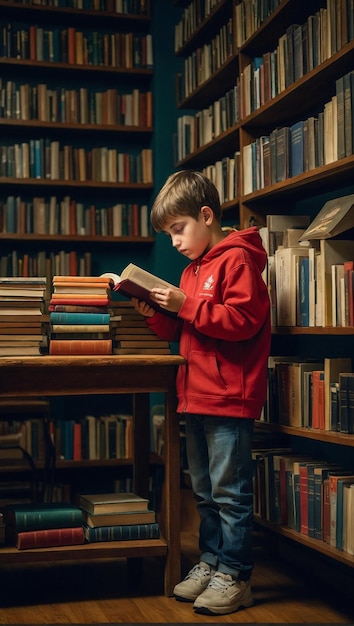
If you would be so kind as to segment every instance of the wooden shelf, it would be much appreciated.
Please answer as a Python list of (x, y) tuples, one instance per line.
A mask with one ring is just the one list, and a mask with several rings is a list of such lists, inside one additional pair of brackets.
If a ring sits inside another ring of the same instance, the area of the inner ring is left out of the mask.
[[(259, 226), (265, 225), (267, 214), (296, 214), (300, 215), (317, 212), (317, 205), (327, 193), (331, 196), (353, 193), (353, 176), (354, 154), (249, 193), (244, 193), (242, 158), (244, 147), (280, 128), (319, 114), (336, 93), (336, 80), (353, 70), (354, 39), (345, 44), (340, 49), (279, 93), (205, 145), (200, 147), (177, 163), (177, 167), (204, 168), (233, 155), (236, 150), (240, 150), (241, 158), (239, 197), (229, 204), (228, 216), (233, 209), (241, 229), (249, 227), (251, 215)], [(238, 98), (242, 99), (243, 72), (255, 58), (274, 51), (280, 43), (280, 38), (286, 34), (290, 37), (289, 27), (294, 24), (301, 25), (306, 23), (308, 17), (323, 9), (324, 3), (320, 0), (310, 0), (306, 3), (300, 3), (295, 0), (282, 0), (278, 6), (249, 38), (237, 50), (235, 46), (233, 56), (192, 93), (178, 104), (180, 115), (191, 114), (187, 109), (205, 110), (239, 83)], [(351, 352), (354, 327), (278, 327), (272, 329), (272, 354), (293, 354), (303, 355), (304, 350), (317, 346), (317, 355), (329, 350), (328, 356)], [(300, 438), (339, 446), (338, 455), (349, 453), (354, 446), (354, 435), (336, 432), (293, 427), (263, 422), (257, 422), (255, 435), (259, 431), (261, 443), (264, 434), (280, 433), (280, 437), (268, 437), (274, 440), (284, 439), (282, 434), (297, 437), (296, 448), (308, 449), (307, 442), (301, 442)], [(346, 564), (354, 565), (353, 557), (324, 544), (283, 527), (276, 528), (260, 519), (261, 524), (272, 530)], [(188, 59), (200, 43), (210, 43), (212, 33), (203, 22), (177, 54)], [(236, 28), (234, 11), (239, 2), (234, 0), (228, 6)], [(238, 119), (231, 113), (230, 120)], [(263, 75), (260, 69), (260, 86)], [(322, 338), (326, 340), (319, 347)]]
[(118, 237), (108, 236), (74, 235), (52, 235), (28, 234), (24, 235), (7, 233), (0, 233), (0, 240), (7, 241), (35, 242), (38, 241), (54, 243), (56, 242), (60, 243), (67, 242), (71, 244), (75, 242), (77, 244), (89, 242), (93, 244), (125, 243), (130, 244), (134, 243), (145, 244), (150, 244), (154, 243), (155, 239), (153, 236), (149, 237), (127, 236), (120, 236)]
[(257, 422), (257, 426), (265, 431), (281, 433), (309, 439), (331, 443), (344, 446), (354, 447), (354, 434), (349, 434), (331, 431), (327, 431), (316, 429), (296, 427), (279, 424), (275, 424), (271, 422)]
[(120, 541), (100, 542), (89, 544), (70, 546), (63, 546), (47, 548), (19, 550), (17, 548), (6, 546), (0, 547), (0, 561), (10, 564), (21, 564), (30, 563), (68, 561), (86, 561), (96, 559), (129, 558), (158, 557), (166, 557), (168, 548), (168, 543), (162, 538), (158, 539), (153, 539), (129, 541)]
[(3, 357), (0, 361), (0, 397), (5, 399), (9, 397), (61, 396), (108, 394), (133, 394), (134, 444), (133, 475), (135, 491), (144, 497), (148, 497), (150, 451), (149, 392), (163, 392), (165, 399), (165, 467), (164, 500), (161, 526), (163, 536), (167, 539), (124, 542), (105, 542), (87, 545), (22, 551), (5, 547), (0, 550), (0, 562), (28, 562), (99, 558), (134, 558), (148, 556), (165, 556), (165, 593), (170, 596), (180, 577), (180, 531), (179, 486), (180, 482), (179, 461), (179, 424), (175, 414), (175, 382), (176, 368), (185, 362), (182, 357), (172, 355), (143, 357), (138, 355), (120, 356), (88, 356), (53, 356), (15, 358)]
[(255, 523), (271, 531), (317, 551), (350, 567), (354, 567), (354, 557), (345, 552), (344, 552), (333, 547), (320, 540), (317, 540), (306, 535), (300, 533), (284, 526), (277, 526), (260, 517), (256, 516), (255, 519)]

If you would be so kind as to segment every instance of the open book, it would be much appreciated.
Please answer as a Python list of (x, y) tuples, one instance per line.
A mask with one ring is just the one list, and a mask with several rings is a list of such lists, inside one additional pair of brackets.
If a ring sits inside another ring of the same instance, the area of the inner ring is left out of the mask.
[(118, 292), (129, 298), (133, 297), (146, 302), (155, 309), (171, 315), (171, 313), (163, 309), (155, 302), (150, 298), (150, 291), (154, 288), (162, 287), (163, 288), (175, 288), (175, 285), (168, 282), (143, 269), (132, 263), (129, 263), (120, 275), (113, 273), (105, 273), (102, 275), (111, 279), (113, 283), (113, 290)]
[(354, 227), (354, 194), (345, 196), (327, 201), (304, 233), (300, 236), (300, 241), (316, 239), (326, 239), (334, 237)]

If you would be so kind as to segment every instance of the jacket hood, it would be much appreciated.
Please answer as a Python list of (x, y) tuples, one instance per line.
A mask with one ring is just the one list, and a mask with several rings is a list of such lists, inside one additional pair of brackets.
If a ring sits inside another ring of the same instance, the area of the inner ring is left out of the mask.
[(230, 247), (241, 248), (248, 252), (252, 256), (261, 273), (266, 266), (267, 254), (263, 246), (261, 237), (257, 227), (251, 227), (240, 231), (232, 231), (220, 242), (204, 255), (203, 262), (207, 262), (222, 254), (226, 251), (230, 251)]

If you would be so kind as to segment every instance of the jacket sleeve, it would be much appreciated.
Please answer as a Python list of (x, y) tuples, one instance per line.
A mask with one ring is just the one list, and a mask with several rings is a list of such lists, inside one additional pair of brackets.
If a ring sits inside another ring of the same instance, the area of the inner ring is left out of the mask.
[(193, 297), (188, 295), (179, 312), (179, 317), (188, 322), (199, 332), (209, 337), (226, 341), (243, 341), (254, 337), (261, 329), (269, 317), (269, 311), (270, 307), (268, 291), (259, 271), (251, 262), (246, 260), (229, 269), (225, 274), (219, 285), (219, 294), (213, 300), (209, 300)]
[(183, 323), (182, 319), (175, 319), (164, 314), (156, 311), (152, 317), (146, 319), (147, 324), (155, 333), (160, 339), (164, 339), (170, 341), (179, 341), (181, 331)]

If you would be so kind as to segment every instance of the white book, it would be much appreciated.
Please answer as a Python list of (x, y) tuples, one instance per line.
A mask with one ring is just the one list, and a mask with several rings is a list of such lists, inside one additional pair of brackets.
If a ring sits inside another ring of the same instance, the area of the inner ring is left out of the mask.
[(334, 264), (331, 266), (332, 286), (332, 326), (342, 326), (341, 296), (340, 295), (340, 282), (342, 278), (344, 278), (344, 264)]
[(253, 189), (252, 176), (252, 144), (245, 145), (243, 148), (242, 170), (243, 168), (243, 194), (246, 195), (252, 193)]
[(282, 326), (296, 326), (297, 318), (297, 267), (298, 259), (302, 256), (308, 256), (308, 249), (299, 247), (297, 248), (278, 248), (275, 254), (276, 286), (277, 325)]

